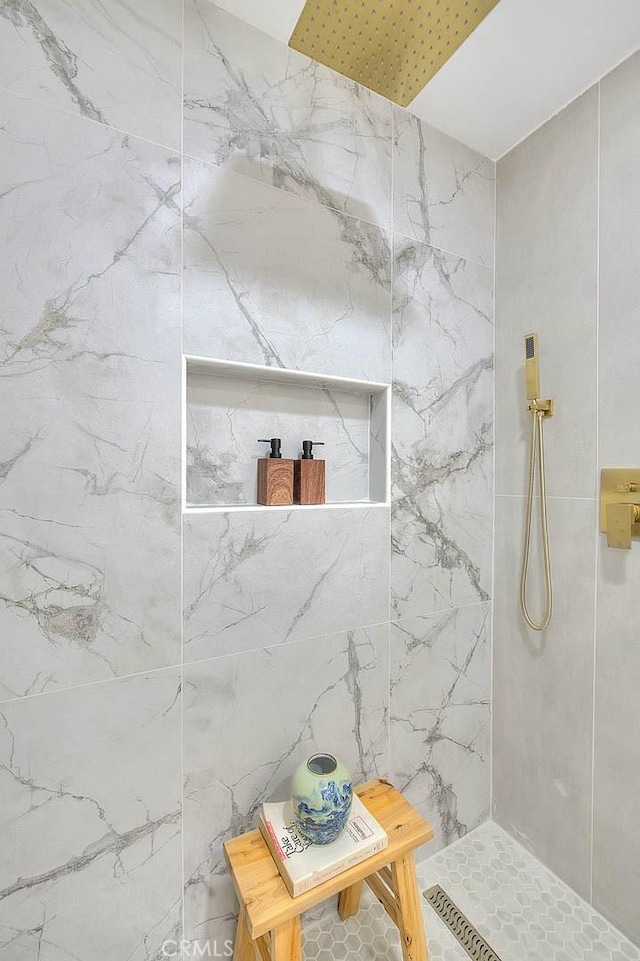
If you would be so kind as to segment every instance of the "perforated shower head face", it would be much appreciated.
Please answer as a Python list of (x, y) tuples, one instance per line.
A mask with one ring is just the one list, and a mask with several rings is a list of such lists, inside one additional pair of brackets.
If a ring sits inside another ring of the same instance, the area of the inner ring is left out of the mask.
[(369, 88), (401, 106), (407, 106), (500, 0), (307, 0), (289, 42), (291, 47)]
[(525, 375), (527, 400), (534, 400), (540, 398), (539, 366), (538, 359), (538, 341), (537, 334), (532, 333), (525, 335)]

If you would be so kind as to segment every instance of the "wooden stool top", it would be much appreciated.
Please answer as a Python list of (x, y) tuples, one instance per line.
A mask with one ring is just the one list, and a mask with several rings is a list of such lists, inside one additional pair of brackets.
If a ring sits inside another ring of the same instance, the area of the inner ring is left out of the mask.
[(294, 899), (290, 895), (274, 861), (259, 831), (255, 830), (227, 841), (224, 845), (225, 854), (240, 903), (246, 910), (246, 924), (253, 940), (372, 874), (431, 839), (434, 833), (433, 828), (387, 780), (377, 779), (358, 786), (355, 791), (367, 808), (388, 834), (388, 848)]

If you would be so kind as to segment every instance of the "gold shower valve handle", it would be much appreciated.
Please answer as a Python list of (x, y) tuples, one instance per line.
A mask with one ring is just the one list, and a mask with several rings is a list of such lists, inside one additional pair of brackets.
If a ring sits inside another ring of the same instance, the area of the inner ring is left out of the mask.
[(610, 548), (631, 549), (632, 526), (640, 521), (640, 509), (637, 505), (629, 504), (608, 504), (607, 509), (607, 543)]
[(600, 510), (600, 529), (607, 534), (607, 545), (612, 548), (631, 549), (633, 536), (640, 537), (640, 468), (608, 468), (601, 471)]

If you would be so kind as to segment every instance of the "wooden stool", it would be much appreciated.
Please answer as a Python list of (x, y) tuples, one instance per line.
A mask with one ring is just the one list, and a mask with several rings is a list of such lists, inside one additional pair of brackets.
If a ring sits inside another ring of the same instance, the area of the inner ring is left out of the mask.
[(387, 833), (389, 842), (385, 850), (294, 899), (290, 895), (260, 832), (256, 830), (225, 842), (224, 849), (240, 904), (233, 961), (302, 961), (300, 914), (339, 893), (338, 912), (343, 921), (358, 911), (364, 881), (368, 884), (399, 930), (404, 961), (427, 961), (428, 957), (413, 852), (417, 847), (433, 838), (434, 830), (388, 781), (380, 779), (362, 785), (354, 790)]

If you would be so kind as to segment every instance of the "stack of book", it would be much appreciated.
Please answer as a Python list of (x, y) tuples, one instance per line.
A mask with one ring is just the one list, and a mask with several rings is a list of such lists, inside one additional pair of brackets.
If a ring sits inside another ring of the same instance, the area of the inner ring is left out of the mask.
[(259, 828), (291, 896), (295, 897), (308, 891), (386, 848), (388, 844), (387, 834), (367, 809), (360, 799), (354, 794), (349, 820), (345, 829), (336, 841), (326, 845), (311, 844), (297, 829), (291, 802), (264, 803), (259, 819)]

